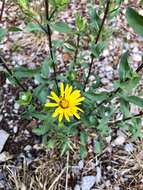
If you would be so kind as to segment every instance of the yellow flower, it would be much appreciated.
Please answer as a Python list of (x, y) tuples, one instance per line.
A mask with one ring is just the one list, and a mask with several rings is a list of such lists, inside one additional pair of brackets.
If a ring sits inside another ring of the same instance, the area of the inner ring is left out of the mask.
[(81, 97), (80, 90), (73, 90), (72, 86), (66, 85), (65, 89), (64, 90), (64, 85), (62, 82), (60, 85), (60, 96), (58, 97), (55, 92), (52, 91), (51, 94), (51, 96), (47, 96), (52, 100), (56, 102), (49, 102), (44, 105), (47, 107), (58, 107), (55, 110), (55, 111), (52, 116), (53, 117), (59, 117), (59, 122), (61, 122), (64, 116), (67, 121), (70, 121), (70, 117), (74, 116), (78, 119), (80, 119), (78, 112), (79, 111), (83, 112), (83, 110), (78, 107), (85, 98), (83, 97)]

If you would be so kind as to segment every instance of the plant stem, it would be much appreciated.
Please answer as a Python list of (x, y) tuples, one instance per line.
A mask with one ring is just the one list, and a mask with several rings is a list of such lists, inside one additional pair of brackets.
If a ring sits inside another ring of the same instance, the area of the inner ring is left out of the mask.
[(14, 76), (14, 75), (7, 65), (5, 61), (2, 57), (1, 55), (0, 57), (0, 62), (2, 65), (12, 77), (15, 81), (22, 89), (22, 90), (27, 91), (26, 89), (20, 82), (17, 78), (17, 77)]
[[(110, 2), (110, 0), (107, 0), (106, 8), (105, 9), (104, 16), (102, 20), (101, 25), (98, 32), (95, 42), (95, 44), (97, 44), (100, 38), (101, 33), (106, 19), (108, 15), (109, 8)], [(83, 90), (84, 92), (87, 84), (88, 84), (89, 78), (91, 74), (92, 69), (94, 61), (94, 57), (95, 58), (93, 54), (91, 52), (91, 62), (90, 62), (88, 74), (86, 78)]]
[(123, 119), (117, 120), (113, 122), (109, 122), (109, 124), (113, 124), (111, 125), (119, 123), (123, 121), (127, 121), (132, 119), (133, 118), (139, 117), (143, 115), (143, 112), (141, 112), (139, 113), (134, 115)]
[(0, 23), (2, 20), (2, 18), (4, 10), (5, 4), (5, 0), (3, 0), (1, 9), (0, 16)]
[[(55, 81), (57, 90), (59, 91), (58, 83), (56, 73), (56, 67), (54, 59), (53, 50), (52, 43), (51, 34), (51, 30), (48, 22), (47, 25), (47, 33), (49, 44), (49, 49), (52, 62), (54, 73)], [(49, 4), (48, 0), (45, 0), (45, 10), (46, 20), (49, 21)]]

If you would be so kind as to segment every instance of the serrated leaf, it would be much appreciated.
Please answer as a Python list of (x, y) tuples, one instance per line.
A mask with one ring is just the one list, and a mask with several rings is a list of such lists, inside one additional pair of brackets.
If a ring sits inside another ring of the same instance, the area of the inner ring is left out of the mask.
[(126, 12), (126, 16), (128, 23), (133, 29), (135, 32), (143, 37), (143, 16), (139, 14), (136, 10), (130, 7), (128, 7)]

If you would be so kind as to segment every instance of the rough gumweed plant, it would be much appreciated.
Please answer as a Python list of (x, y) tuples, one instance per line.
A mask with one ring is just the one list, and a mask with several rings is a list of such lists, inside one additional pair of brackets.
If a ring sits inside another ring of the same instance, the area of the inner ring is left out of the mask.
[[(99, 90), (102, 84), (100, 78), (94, 69), (94, 61), (98, 60), (104, 49), (108, 47), (108, 44), (111, 34), (116, 31), (109, 27), (120, 11), (121, 0), (111, 0), (101, 1), (97, 10), (94, 5), (94, 1), (87, 2), (88, 12), (87, 18), (82, 15), (75, 14), (75, 27), (71, 28), (67, 23), (62, 21), (58, 16), (60, 12), (65, 11), (70, 1), (66, 0), (43, 0), (44, 18), (39, 16), (38, 14), (31, 10), (30, 5), (28, 0), (19, 0), (15, 1), (25, 18), (25, 29), (14, 27), (6, 28), (0, 27), (0, 41), (2, 41), (8, 32), (21, 32), (25, 31), (33, 33), (39, 32), (47, 37), (49, 48), (49, 53), (43, 62), (41, 66), (35, 69), (30, 69), (23, 67), (9, 69), (1, 53), (0, 61), (9, 79), (15, 84), (19, 85), (22, 89), (22, 93), (20, 93), (18, 103), (26, 109), (22, 114), (22, 118), (28, 120), (37, 119), (39, 124), (32, 130), (37, 135), (43, 137), (43, 142), (47, 148), (59, 148), (62, 155), (69, 150), (73, 151), (79, 149), (81, 158), (87, 156), (87, 142), (89, 136), (92, 140), (93, 153), (101, 153), (102, 147), (106, 146), (106, 138), (109, 134), (111, 128), (113, 131), (118, 128), (126, 130), (130, 134), (132, 138), (142, 138), (141, 127), (141, 117), (143, 113), (139, 108), (139, 113), (135, 114), (131, 113), (131, 104), (134, 104), (143, 109), (143, 99), (134, 95), (135, 89), (139, 85), (140, 77), (139, 73), (143, 67), (142, 62), (136, 70), (132, 69), (128, 61), (129, 54), (130, 50), (125, 52), (121, 57), (119, 64), (119, 79), (114, 82), (114, 90), (109, 92), (103, 90)], [(135, 9), (128, 7), (126, 13), (126, 18), (129, 24), (137, 34), (143, 36), (143, 17)], [(63, 66), (62, 71), (57, 69), (58, 61), (56, 55), (56, 50), (63, 50), (70, 56), (68, 63)], [(29, 77), (35, 80), (37, 86), (30, 91), (26, 88), (22, 80)], [(63, 39), (56, 40), (52, 39), (52, 32), (56, 31), (65, 35)], [(87, 61), (84, 47), (84, 43), (89, 52), (89, 57)], [(123, 117), (119, 120), (115, 115), (119, 114)], [(93, 78), (92, 82), (89, 77)], [(41, 22), (38, 18), (42, 18)]]

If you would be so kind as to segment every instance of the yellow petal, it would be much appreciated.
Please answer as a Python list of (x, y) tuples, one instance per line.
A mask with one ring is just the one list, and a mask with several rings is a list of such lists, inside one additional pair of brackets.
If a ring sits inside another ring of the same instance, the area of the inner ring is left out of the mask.
[(63, 118), (63, 112), (61, 112), (59, 116), (59, 122), (61, 122)]
[(49, 102), (45, 104), (45, 107), (57, 107), (59, 105), (56, 103), (51, 103)]
[(64, 115), (67, 121), (70, 122), (70, 120), (67, 112), (66, 111), (65, 109), (64, 114)]
[(75, 104), (85, 100), (85, 98), (83, 97), (79, 97), (81, 98), (78, 98), (72, 101), (74, 105)]
[(80, 97), (80, 90), (75, 90), (71, 93), (70, 97), (71, 99), (75, 99), (79, 97)]
[(64, 84), (62, 82), (60, 85), (60, 89), (61, 97), (65, 96), (64, 95)]
[(59, 98), (55, 93), (55, 92), (52, 91), (51, 94), (53, 96), (53, 100), (55, 100), (58, 104), (60, 100)]
[(76, 108), (77, 110), (81, 112), (84, 112), (81, 108), (77, 107)]
[(80, 119), (80, 117), (78, 113), (76, 112), (73, 113), (76, 118), (79, 119)]
[(68, 94), (69, 90), (69, 85), (67, 83), (65, 90), (65, 98)]
[(61, 108), (59, 106), (52, 115), (52, 117), (57, 117), (61, 112)]
[(69, 98), (70, 96), (73, 88), (72, 87), (71, 85), (68, 90), (67, 95), (66, 95), (69, 100)]

